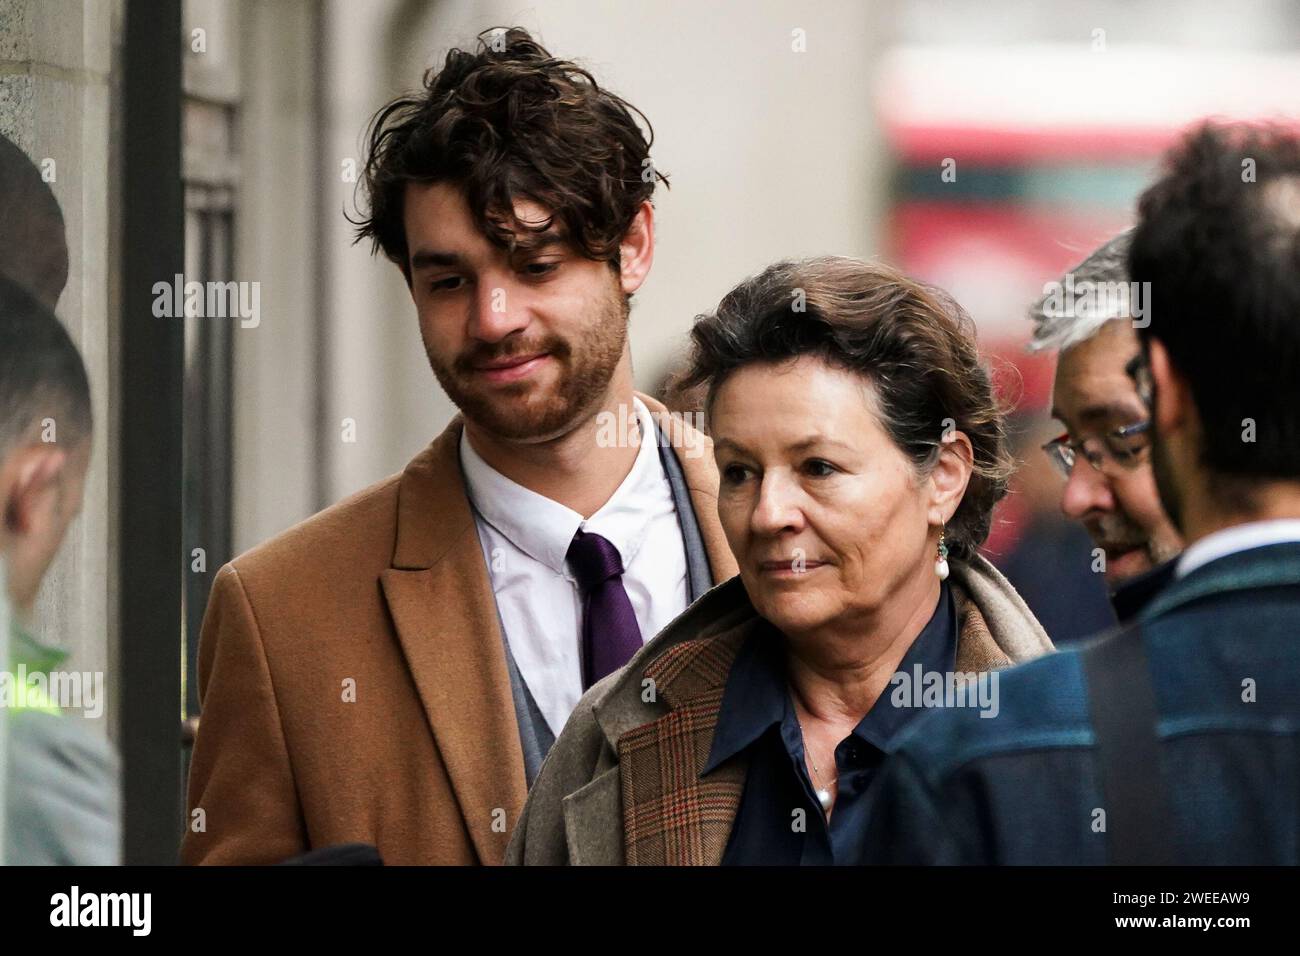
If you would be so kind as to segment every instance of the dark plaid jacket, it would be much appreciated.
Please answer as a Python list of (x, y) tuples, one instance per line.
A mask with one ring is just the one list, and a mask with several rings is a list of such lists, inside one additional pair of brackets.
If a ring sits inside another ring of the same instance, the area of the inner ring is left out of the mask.
[[(601, 865), (717, 865), (721, 860), (741, 801), (747, 770), (743, 752), (702, 777), (731, 664), (759, 619), (738, 576), (708, 592), (644, 647), (625, 668), (601, 681), (585, 694), (544, 763), (507, 850), (506, 863), (530, 865), (592, 864)], [(993, 567), (979, 557), (969, 565), (953, 564), (952, 586), (958, 612), (957, 671), (970, 672), (996, 669), (1049, 652), (1052, 644), (1021, 600)]]

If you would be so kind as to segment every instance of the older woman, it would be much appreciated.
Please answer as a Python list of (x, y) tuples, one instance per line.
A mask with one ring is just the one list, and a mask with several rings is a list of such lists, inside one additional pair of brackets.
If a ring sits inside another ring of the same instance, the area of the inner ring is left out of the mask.
[(625, 668), (591, 688), (577, 707), (540, 772), (507, 852), (509, 862), (530, 864), (857, 863), (868, 809), (866, 788), (900, 730), (925, 706), (998, 706), (982, 673), (1050, 651), (1048, 637), (1003, 577), (977, 553), (1011, 469), (1000, 412), (973, 340), (970, 321), (949, 297), (884, 266), (841, 257), (775, 265), (736, 288), (693, 328), (692, 382), (708, 383), (707, 411), (719, 475), (718, 514), (741, 572), (703, 596), (643, 648)]

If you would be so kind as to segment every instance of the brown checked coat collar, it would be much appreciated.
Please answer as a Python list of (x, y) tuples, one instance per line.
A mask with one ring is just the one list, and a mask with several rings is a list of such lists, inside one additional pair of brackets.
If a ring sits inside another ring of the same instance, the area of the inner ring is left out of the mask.
[[(743, 753), (723, 763), (702, 779), (699, 775), (708, 758), (728, 674), (737, 652), (759, 621), (738, 577), (710, 591), (645, 647), (624, 670), (592, 688), (576, 710), (537, 781), (507, 854), (507, 862), (530, 864), (718, 865), (721, 861), (742, 796), (747, 768)], [(980, 557), (965, 565), (954, 564), (953, 589), (958, 611), (957, 669), (964, 672), (997, 669), (1049, 652), (1053, 646), (1032, 614), (997, 571)]]
[[(493, 829), (518, 820), (526, 799), (525, 773), (497, 608), (460, 468), (458, 448), (463, 421), (458, 417), (402, 474), (398, 495), (397, 535), (391, 569), (381, 575), (382, 588), (404, 654), (475, 849), (483, 863), (501, 863), (501, 834)], [(710, 443), (698, 433), (690, 437), (702, 442), (703, 454), (683, 454), (681, 429), (671, 430), (716, 583), (737, 571), (716, 516), (717, 478)], [(651, 397), (637, 394), (653, 413), (666, 413), (665, 407)]]

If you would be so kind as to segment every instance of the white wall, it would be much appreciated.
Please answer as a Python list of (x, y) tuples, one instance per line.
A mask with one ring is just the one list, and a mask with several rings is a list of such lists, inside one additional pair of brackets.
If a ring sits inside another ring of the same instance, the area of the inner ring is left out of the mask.
[(315, 222), (326, 204), (311, 169), (316, 147), (313, 29), (315, 0), (279, 0), (275, 3), (244, 3), (240, 9), (239, 191), (237, 200), (235, 280), (260, 282), (260, 323), (255, 329), (236, 326), (233, 332), (233, 546), (236, 554), (316, 510), (317, 443), (314, 432), (316, 385), (314, 355), (320, 328), (317, 304)]

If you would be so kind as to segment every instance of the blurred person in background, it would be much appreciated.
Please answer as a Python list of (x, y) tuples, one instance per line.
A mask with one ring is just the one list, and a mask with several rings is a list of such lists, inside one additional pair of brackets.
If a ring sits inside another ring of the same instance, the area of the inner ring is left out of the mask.
[(523, 30), (483, 33), (475, 51), (453, 50), (418, 92), (385, 106), (372, 126), (365, 180), (370, 207), (358, 230), (394, 263), (407, 283), (431, 369), (461, 413), (401, 474), (367, 489), (232, 561), (216, 577), (202, 632), (198, 675), (202, 709), (189, 782), (191, 820), (181, 858), (190, 863), (266, 863), (339, 843), (373, 844), (387, 863), (498, 864), (543, 759), (583, 691), (618, 667), (695, 598), (736, 571), (716, 514), (717, 476), (706, 438), (689, 427), (661, 429), (663, 406), (634, 390), (628, 331), (631, 297), (648, 277), (654, 254), (653, 191), (660, 177), (649, 163), (650, 142), (629, 105), (572, 62), (555, 58)]
[(642, 650), (626, 668), (595, 687), (580, 702), (539, 776), (509, 850), (508, 862), (527, 865), (590, 864), (822, 865), (859, 863), (869, 785), (902, 729), (920, 714), (924, 696), (952, 681), (969, 681), (969, 700), (991, 702), (998, 669), (1051, 651), (1049, 638), (1006, 580), (978, 553), (1011, 468), (1001, 411), (976, 347), (971, 320), (946, 294), (880, 264), (832, 257), (776, 264), (738, 286), (692, 328), (693, 363), (682, 387), (703, 384), (720, 480), (718, 513), (741, 573), (697, 602)]
[[(68, 657), (60, 648), (39, 638), (33, 611), (40, 585), (82, 503), (90, 457), (93, 420), (89, 386), (82, 356), (53, 312), (68, 280), (69, 260), (63, 217), (57, 199), (31, 159), (8, 139), (0, 135), (0, 581), (0, 599), (9, 621), (7, 673), (11, 693), (18, 674), (50, 676)], [(106, 736), (61, 713), (56, 701), (30, 692), (30, 686), (4, 710), (5, 760), (3, 860), (10, 864), (112, 864), (120, 861), (120, 785), (117, 755)]]
[(1055, 465), (1042, 453), (1041, 446), (1057, 435), (1060, 428), (1037, 412), (1013, 417), (1009, 426), (1017, 468), (1012, 478), (1008, 501), (1014, 497), (1022, 515), (1022, 531), (1003, 557), (993, 561), (1032, 610), (1057, 647), (1076, 642), (1114, 625), (1116, 618), (1103, 577), (1095, 571), (1089, 536), (1081, 524), (1065, 517), (1061, 511), (1061, 477)]
[(913, 724), (879, 780), (865, 855), (875, 862), (997, 864), (1300, 864), (1300, 810), (1295, 782), (1300, 776), (1300, 644), (1295, 637), (1300, 611), (1300, 410), (1295, 378), (1300, 367), (1300, 135), (1293, 127), (1205, 125), (1187, 134), (1167, 156), (1162, 177), (1142, 195), (1128, 258), (1130, 275), (1152, 288), (1150, 323), (1137, 329), (1142, 348), (1128, 366), (1150, 427), (1151, 463), (1161, 503), (1187, 544), (1168, 581), (1120, 632), (1077, 651), (1070, 649), (1003, 674), (999, 718), (983, 721), (959, 711), (931, 714)]
[(63, 215), (55, 196), (32, 160), (10, 140), (0, 134), (0, 274), (17, 283), (50, 312), (54, 312), (68, 279), (69, 260)]
[(1066, 483), (1060, 491), (1060, 511), (1083, 525), (1100, 555), (1091, 558), (1105, 575), (1119, 620), (1127, 620), (1172, 577), (1172, 560), (1182, 549), (1182, 539), (1160, 503), (1149, 459), (1149, 416), (1125, 367), (1140, 353), (1135, 324), (1147, 321), (1141, 315), (1153, 306), (1140, 287), (1131, 286), (1126, 260), (1132, 233), (1125, 232), (1106, 242), (1054, 284), (1030, 311), (1035, 327), (1030, 349), (1057, 351), (1051, 415), (1066, 428), (1042, 447)]
[(10, 622), (5, 722), (7, 761), (4, 861), (9, 864), (112, 864), (120, 860), (117, 758), (106, 738), (60, 712), (58, 701), (30, 681), (41, 674), (46, 684), (68, 655), (38, 638), (32, 614), (40, 584), (81, 505), (90, 457), (92, 423), (89, 387), (81, 357), (60, 322), (17, 284), (0, 277), (0, 570)]

